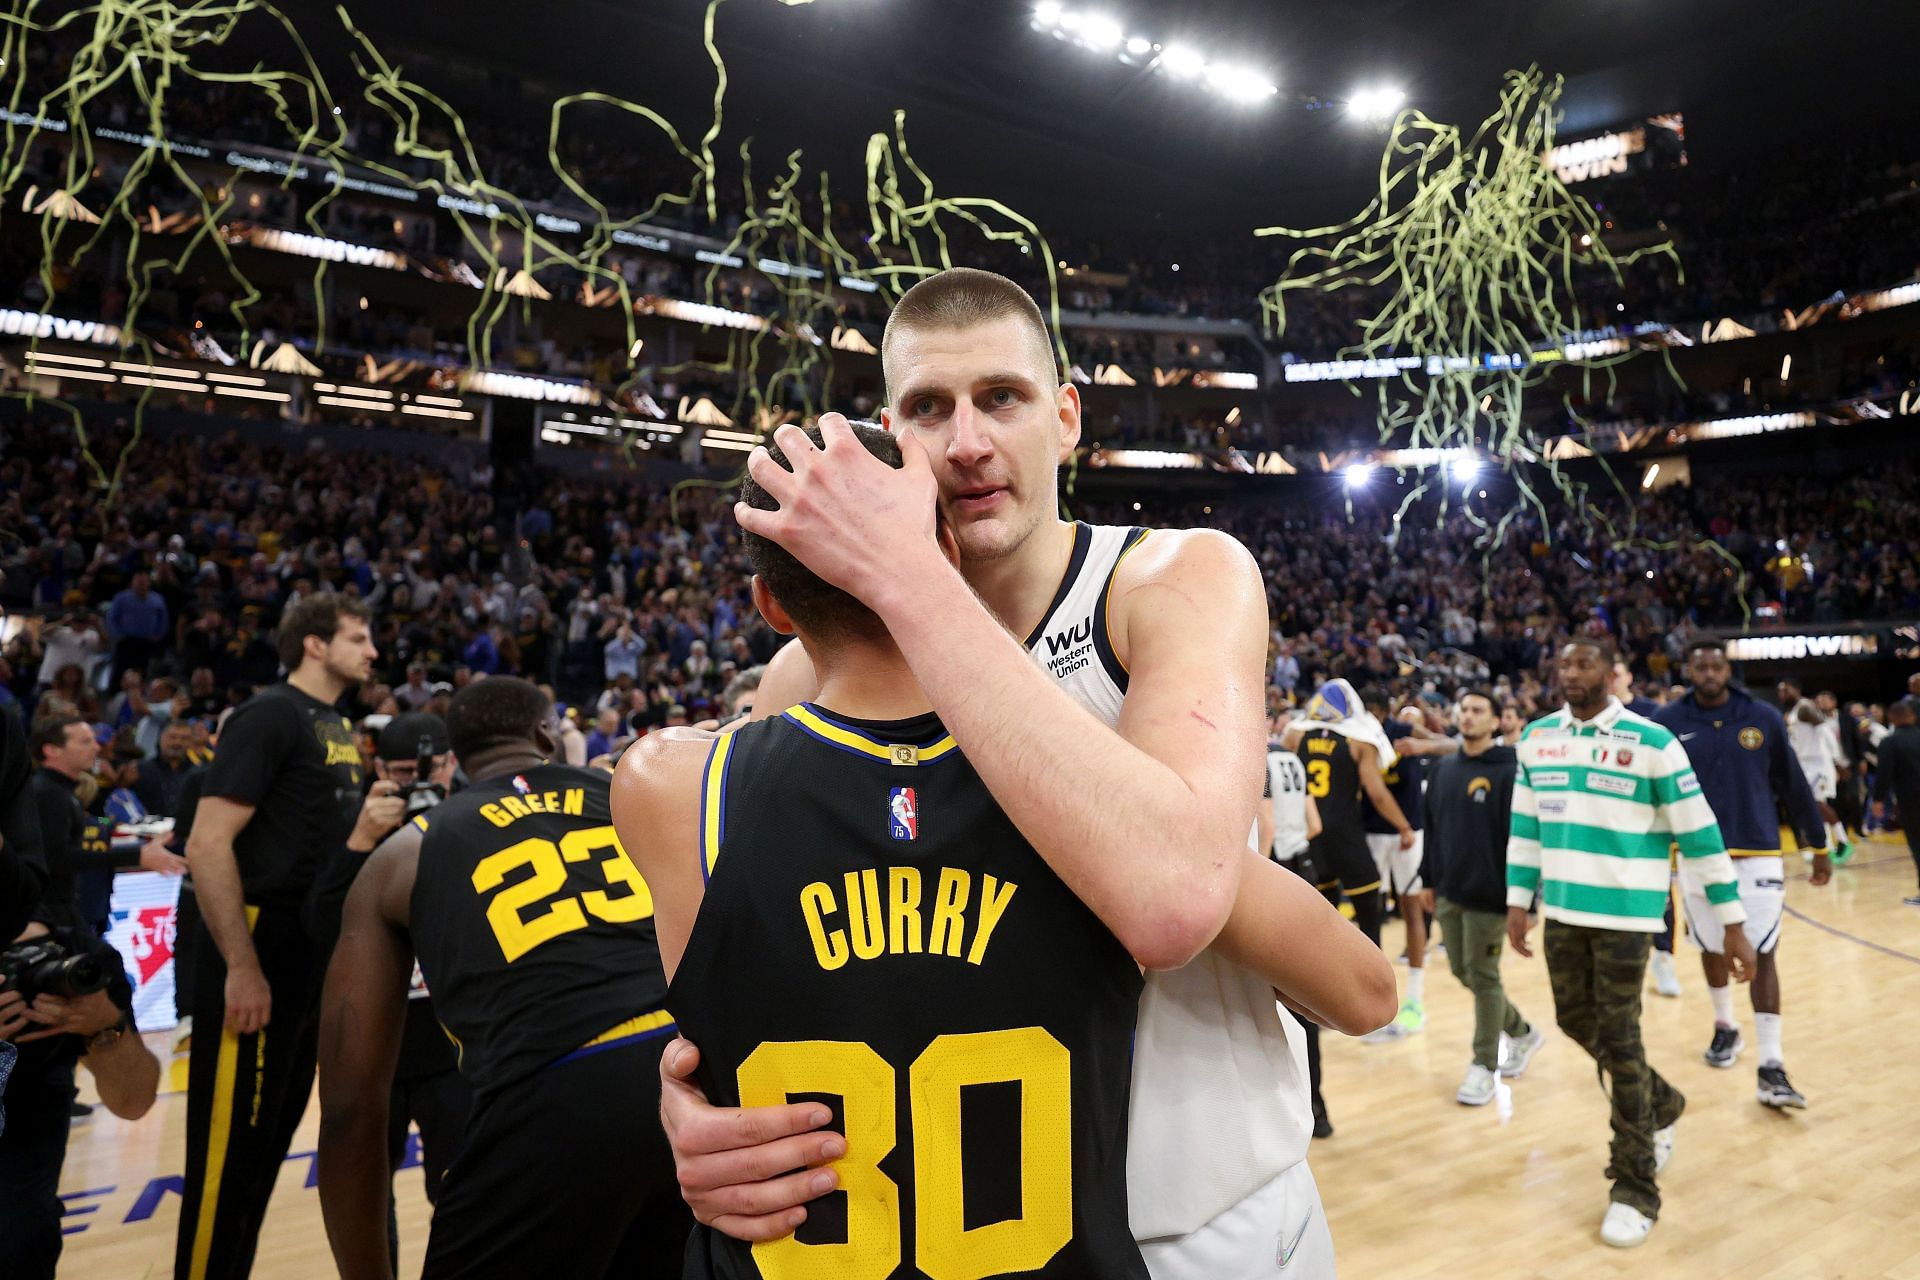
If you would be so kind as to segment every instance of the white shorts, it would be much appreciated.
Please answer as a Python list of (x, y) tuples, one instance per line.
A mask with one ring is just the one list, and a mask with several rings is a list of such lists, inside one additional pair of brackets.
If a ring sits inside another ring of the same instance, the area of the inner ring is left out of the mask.
[[(1738, 898), (1747, 912), (1743, 931), (1757, 953), (1769, 953), (1777, 946), (1784, 905), (1784, 860), (1780, 857), (1737, 857), (1732, 860), (1738, 877)], [(1688, 936), (1702, 950), (1716, 954), (1723, 952), (1724, 927), (1712, 911), (1707, 899), (1694, 883), (1683, 865), (1681, 872), (1684, 911)]]
[(1830, 770), (1806, 774), (1812, 792), (1817, 799), (1830, 802), (1837, 797), (1837, 778), (1835, 773)]
[(1336, 1276), (1333, 1245), (1326, 1216), (1308, 1163), (1303, 1159), (1232, 1208), (1186, 1236), (1140, 1241), (1140, 1250), (1152, 1280), (1330, 1280)]
[(1399, 848), (1399, 836), (1395, 833), (1367, 833), (1366, 840), (1382, 882), (1391, 887), (1396, 897), (1419, 891), (1423, 886), (1419, 875), (1422, 859), (1424, 832), (1415, 830), (1412, 847), (1404, 851)]

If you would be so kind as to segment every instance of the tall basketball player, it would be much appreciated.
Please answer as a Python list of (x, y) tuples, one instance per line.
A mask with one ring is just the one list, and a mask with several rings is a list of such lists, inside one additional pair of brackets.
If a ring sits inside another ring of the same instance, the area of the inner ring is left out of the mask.
[[(906, 446), (907, 466), (893, 472), (854, 444), (843, 421), (828, 414), (824, 451), (796, 431), (777, 437), (796, 474), (755, 475), (781, 505), (780, 513), (736, 512), (744, 527), (780, 542), (823, 578), (866, 602), (885, 623), (939, 715), (1023, 835), (1069, 883), (1076, 863), (1120, 859), (1142, 868), (1126, 895), (1087, 904), (1109, 923), (1141, 911), (1163, 937), (1149, 963), (1179, 963), (1227, 921), (1199, 961), (1148, 978), (1133, 1061), (1128, 1180), (1130, 1223), (1155, 1276), (1218, 1275), (1298, 1251), (1297, 1274), (1323, 1274), (1305, 1259), (1324, 1222), (1304, 1159), (1311, 1125), (1298, 1035), (1273, 1003), (1276, 987), (1295, 1009), (1344, 1030), (1367, 1031), (1393, 1015), (1393, 972), (1306, 886), (1250, 847), (1263, 756), (1264, 596), (1255, 566), (1240, 546), (1213, 531), (1146, 532), (1072, 524), (1056, 519), (1057, 469), (1079, 439), (1079, 393), (1059, 380), (1043, 316), (1018, 285), (989, 273), (953, 269), (914, 287), (893, 311), (883, 345), (891, 426)], [(806, 1198), (804, 1178), (765, 1179), (823, 1160), (812, 1107), (720, 1113), (693, 1089), (670, 1085), (662, 1108), (695, 1214), (732, 1234), (760, 1237), (790, 1232)], [(772, 663), (757, 707), (775, 713), (819, 688), (802, 652), (791, 644)], [(1179, 870), (1198, 852), (1220, 897), (1207, 911), (1160, 912), (1159, 900), (1185, 894)], [(936, 555), (935, 499), (960, 543), (961, 574)], [(667, 1071), (684, 1075), (695, 1054), (670, 1051)]]
[[(1108, 901), (1120, 866), (1085, 863), (1072, 890), (1020, 835), (942, 726), (886, 630), (867, 607), (813, 575), (774, 543), (747, 535), (757, 608), (777, 632), (798, 632), (821, 682), (817, 700), (723, 735), (674, 729), (645, 738), (620, 766), (614, 820), (652, 889), (675, 1018), (704, 1047), (703, 1085), (729, 1106), (816, 1095), (838, 1111), (848, 1150), (839, 1167), (844, 1186), (797, 1236), (749, 1245), (702, 1224), (691, 1239), (688, 1276), (756, 1280), (763, 1275), (1147, 1277), (1126, 1218), (1125, 1150), (1130, 1047), (1142, 982), (1126, 944), (1158, 946), (1150, 930), (1120, 939), (1075, 894)], [(900, 442), (868, 426), (858, 443), (897, 466)], [(751, 478), (742, 494), (758, 510), (774, 503)]]

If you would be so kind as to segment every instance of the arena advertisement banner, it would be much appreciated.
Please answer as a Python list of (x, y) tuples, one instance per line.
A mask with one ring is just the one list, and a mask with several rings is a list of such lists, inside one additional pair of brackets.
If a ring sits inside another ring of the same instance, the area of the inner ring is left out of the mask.
[(111, 902), (108, 942), (120, 952), (132, 985), (135, 1022), (142, 1032), (168, 1029), (176, 1025), (174, 956), (180, 877), (148, 872), (128, 872), (115, 876)]

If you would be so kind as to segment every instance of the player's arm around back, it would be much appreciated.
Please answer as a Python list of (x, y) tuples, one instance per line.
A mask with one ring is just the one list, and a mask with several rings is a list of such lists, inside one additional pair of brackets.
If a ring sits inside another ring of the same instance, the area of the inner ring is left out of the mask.
[(387, 1236), (389, 1175), (387, 1144), (389, 1098), (402, 1035), (413, 951), (404, 931), (420, 843), (420, 830), (408, 825), (390, 837), (368, 858), (347, 897), (339, 936), (323, 988), (318, 1062), (321, 1106), (318, 1170), (323, 1216), (335, 1261), (343, 1280), (384, 1280), (392, 1275)]
[(622, 848), (640, 871), (653, 896), (656, 937), (666, 974), (671, 980), (685, 947), (704, 895), (700, 831), (701, 783), (717, 734), (708, 731), (674, 728), (652, 732), (632, 745), (622, 756), (614, 774), (610, 803), (614, 827)]
[(1382, 950), (1348, 922), (1309, 882), (1277, 863), (1248, 851), (1234, 907), (1212, 948), (1223, 956), (1267, 981), (1290, 1007), (1324, 1026), (1351, 1035), (1363, 1035), (1385, 1025), (1398, 1012), (1397, 984), (1392, 965)]
[(1236, 540), (1214, 531), (1157, 531), (1124, 561), (1113, 586), (1111, 631), (1129, 669), (1129, 683), (1115, 734), (1040, 669), (949, 566), (935, 562), (913, 578), (881, 613), (934, 706), (1000, 805), (1056, 873), (1145, 967), (1182, 966), (1214, 939), (1231, 909), (1258, 800), (1265, 756), (1263, 703), (1266, 620), (1264, 589), (1252, 556)]

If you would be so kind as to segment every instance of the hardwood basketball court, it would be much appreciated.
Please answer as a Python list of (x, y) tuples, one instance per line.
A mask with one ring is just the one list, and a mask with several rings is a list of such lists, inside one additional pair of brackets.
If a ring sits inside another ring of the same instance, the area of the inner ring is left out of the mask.
[[(1619, 1253), (1599, 1243), (1609, 1111), (1590, 1061), (1556, 1030), (1512, 1092), (1477, 1110), (1452, 1099), (1470, 1058), (1471, 1002), (1437, 955), (1429, 960), (1427, 1031), (1384, 1047), (1326, 1036), (1326, 1098), (1338, 1132), (1311, 1154), (1346, 1278), (1683, 1276), (1690, 1280), (1920, 1280), (1920, 1019), (1920, 910), (1900, 904), (1915, 882), (1904, 844), (1876, 840), (1817, 890), (1792, 862), (1781, 953), (1787, 1068), (1811, 1104), (1806, 1112), (1772, 1113), (1754, 1102), (1755, 1057), (1751, 1046), (1732, 1070), (1716, 1071), (1701, 1060), (1712, 1020), (1695, 953), (1682, 941), (1677, 959), (1685, 992), (1678, 1001), (1647, 994), (1643, 1026), (1651, 1060), (1690, 1100), (1673, 1160), (1661, 1180), (1665, 1208), (1646, 1246)], [(78, 1280), (163, 1280), (170, 1275), (183, 1149), (184, 1093), (168, 1093), (141, 1122), (120, 1122), (103, 1111), (76, 1125), (62, 1182), (69, 1230), (60, 1275)], [(334, 1276), (312, 1179), (319, 1109), (314, 1103), (283, 1168), (253, 1274), (271, 1280)], [(402, 1277), (419, 1275), (429, 1215), (417, 1167), (398, 1177)], [(1507, 988), (1524, 1014), (1551, 1027), (1552, 1011), (1543, 957), (1504, 960)], [(1751, 1045), (1752, 1013), (1742, 989), (1735, 1003)]]

